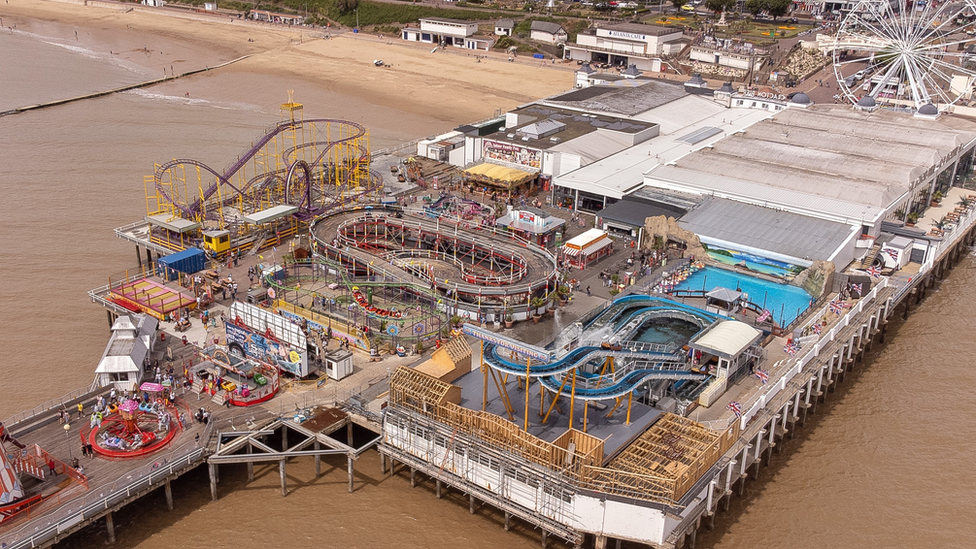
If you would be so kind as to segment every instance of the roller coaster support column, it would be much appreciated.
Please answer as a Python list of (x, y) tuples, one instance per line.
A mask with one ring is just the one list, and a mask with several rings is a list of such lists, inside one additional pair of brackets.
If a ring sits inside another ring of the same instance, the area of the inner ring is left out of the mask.
[(524, 431), (528, 432), (529, 416), (530, 380), (531, 364), (531, 358), (527, 358), (525, 394), (524, 425)]
[(544, 414), (544, 410), (545, 404), (544, 388), (543, 384), (540, 379), (539, 387), (540, 399), (539, 417), (542, 418)]
[(551, 412), (556, 406), (566, 384), (569, 379), (569, 375), (565, 375), (562, 383), (560, 386), (559, 390), (553, 398), (551, 403), (542, 420), (542, 423), (545, 424)]

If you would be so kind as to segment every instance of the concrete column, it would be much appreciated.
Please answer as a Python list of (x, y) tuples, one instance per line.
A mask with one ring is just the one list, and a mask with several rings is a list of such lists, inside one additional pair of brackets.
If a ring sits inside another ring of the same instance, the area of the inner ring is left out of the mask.
[(348, 479), (348, 493), (354, 493), (354, 462), (353, 458), (350, 454), (348, 457), (347, 455)]
[(381, 474), (387, 474), (386, 458), (384, 454), (380, 453), (379, 452), (380, 464), (380, 470)]
[(546, 530), (542, 530), (541, 535), (541, 545), (543, 549), (545, 549), (547, 545), (548, 537), (548, 533)]
[(475, 498), (473, 494), (469, 494), (469, 512), (472, 514), (476, 513), (475, 512)]
[(288, 443), (288, 432), (287, 427), (283, 426), (282, 427), (282, 451), (286, 451), (289, 448)]
[(350, 422), (347, 425), (347, 445), (351, 446), (352, 448), (354, 439), (353, 432), (353, 424), (354, 423)]
[(504, 528), (505, 532), (510, 530), (511, 513), (505, 511), (504, 516)]
[(279, 462), (279, 469), (282, 497), (287, 496), (288, 490), (287, 490), (286, 467), (286, 460), (282, 458)]
[(688, 540), (688, 545), (689, 549), (695, 549), (696, 544), (697, 532), (697, 527), (690, 532)]
[(216, 469), (216, 465), (210, 462), (209, 467), (209, 476), (211, 492), (212, 500), (217, 502), (217, 490)]
[(108, 512), (105, 516), (106, 526), (108, 537), (108, 544), (115, 544), (116, 540), (113, 518), (112, 512)]
[(622, 541), (621, 539), (616, 539), (615, 542), (615, 549), (621, 549)]
[(442, 494), (442, 484), (441, 482), (438, 478), (435, 482), (436, 490), (436, 497), (441, 500)]
[(137, 262), (139, 267), (142, 267), (142, 262), (141, 251), (138, 245), (135, 246), (136, 252)]
[(174, 507), (173, 502), (173, 498), (170, 479), (166, 479), (164, 483), (164, 492), (166, 500), (167, 508), (168, 510), (172, 511)]
[(595, 538), (595, 546), (594, 544), (595, 549), (606, 549), (607, 543), (607, 537), (604, 535), (597, 535)]
[[(315, 455), (314, 460), (315, 470), (315, 474), (316, 478), (321, 476), (321, 455)], [(320, 444), (317, 439), (314, 443), (314, 450), (320, 450)]]
[(153, 260), (152, 255), (152, 251), (148, 248), (146, 248), (146, 252), (147, 264), (151, 266)]
[(415, 487), (416, 485), (416, 470), (413, 466), (410, 469), (410, 479), (411, 487)]
[(391, 477), (394, 473), (395, 467), (395, 460), (390, 456), (389, 461), (388, 473)]

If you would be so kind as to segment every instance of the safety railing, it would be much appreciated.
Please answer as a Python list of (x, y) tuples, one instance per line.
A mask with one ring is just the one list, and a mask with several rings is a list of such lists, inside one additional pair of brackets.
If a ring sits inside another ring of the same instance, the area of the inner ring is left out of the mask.
[(744, 411), (741, 418), (741, 428), (745, 428), (749, 421), (765, 407), (778, 393), (784, 389), (791, 380), (803, 371), (807, 364), (811, 363), (820, 354), (821, 350), (834, 341), (838, 333), (852, 323), (856, 317), (876, 299), (881, 291), (888, 287), (889, 283), (887, 278), (882, 278), (867, 295), (863, 297), (828, 331), (822, 334), (816, 343), (810, 342), (794, 357), (786, 362), (791, 366), (776, 379), (770, 379), (765, 389), (747, 400), (742, 407)]
[(66, 409), (67, 404), (77, 399), (85, 396), (93, 392), (89, 387), (80, 387), (58, 398), (49, 400), (30, 409), (18, 413), (3, 420), (3, 424), (7, 430), (14, 431), (16, 426), (21, 423), (38, 417), (42, 415), (52, 414), (59, 409)]

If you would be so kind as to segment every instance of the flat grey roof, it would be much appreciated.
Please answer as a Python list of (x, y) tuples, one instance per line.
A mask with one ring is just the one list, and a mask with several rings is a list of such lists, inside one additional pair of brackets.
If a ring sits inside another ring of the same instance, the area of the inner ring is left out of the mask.
[(181, 218), (175, 217), (165, 214), (160, 215), (146, 216), (145, 219), (152, 225), (158, 226), (177, 233), (191, 232), (197, 228), (202, 224)]
[[(584, 115), (578, 112), (545, 105), (532, 104), (512, 111), (522, 117), (531, 118), (524, 123), (486, 136), (486, 139), (502, 142), (508, 142), (538, 149), (546, 149), (601, 129), (630, 134), (635, 134), (654, 127), (655, 123), (622, 119), (617, 117), (594, 115)], [(532, 130), (541, 122), (548, 120), (560, 123), (565, 126), (562, 130), (538, 139), (529, 138), (524, 140), (521, 130), (526, 129)], [(559, 139), (555, 142), (550, 140), (554, 137)], [(511, 139), (508, 134), (516, 134)]]
[(474, 21), (448, 18), (438, 17), (422, 17), (418, 20), (422, 21), (441, 22), (466, 25), (477, 23)]
[(851, 234), (852, 226), (844, 223), (834, 222), (780, 210), (752, 205), (721, 198), (706, 198), (695, 208), (680, 219), (679, 224), (684, 228), (701, 236), (802, 259), (818, 260), (828, 260)]
[(604, 219), (636, 227), (643, 227), (647, 217), (663, 216), (672, 217), (681, 217), (686, 211), (671, 205), (656, 203), (650, 200), (635, 199), (627, 197), (599, 211), (598, 216)]
[[(666, 104), (688, 95), (682, 83), (652, 79), (641, 85), (632, 87), (596, 86), (573, 91), (547, 99), (542, 103), (555, 102), (567, 107), (591, 111), (611, 113), (628, 116), (633, 116)], [(614, 76), (601, 73), (599, 79)]]

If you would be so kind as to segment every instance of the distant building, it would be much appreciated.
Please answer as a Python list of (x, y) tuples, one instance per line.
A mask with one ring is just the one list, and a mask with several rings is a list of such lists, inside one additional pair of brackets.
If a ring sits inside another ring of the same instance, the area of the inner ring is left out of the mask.
[(250, 18), (254, 20), (268, 22), (292, 25), (300, 25), (304, 23), (304, 17), (299, 15), (273, 12), (265, 10), (250, 10)]
[(531, 39), (553, 44), (564, 44), (568, 38), (568, 34), (559, 24), (550, 22), (540, 21), (532, 21), (531, 25), (530, 34)]
[(591, 62), (623, 66), (635, 65), (637, 69), (644, 71), (660, 72), (661, 68), (661, 57), (679, 52), (685, 44), (682, 40), (682, 30), (660, 26), (629, 23), (619, 23), (596, 28), (590, 28), (577, 36), (576, 43), (566, 45), (566, 58)]
[(111, 336), (96, 370), (99, 386), (105, 387), (111, 385), (122, 391), (129, 391), (137, 389), (142, 377), (144, 366), (149, 359), (156, 339), (157, 320), (148, 314), (122, 315), (113, 323)]
[(502, 18), (495, 23), (495, 27), (494, 34), (500, 36), (511, 36), (515, 25), (514, 20), (510, 18)]
[(420, 27), (407, 27), (402, 30), (401, 36), (403, 40), (434, 44), (441, 46), (453, 46), (466, 49), (489, 50), (494, 44), (494, 38), (483, 36), (474, 36), (478, 31), (478, 24), (470, 21), (436, 17), (420, 18)]
[(162, 7), (167, 3), (163, 0), (141, 0), (140, 4), (153, 7)]

